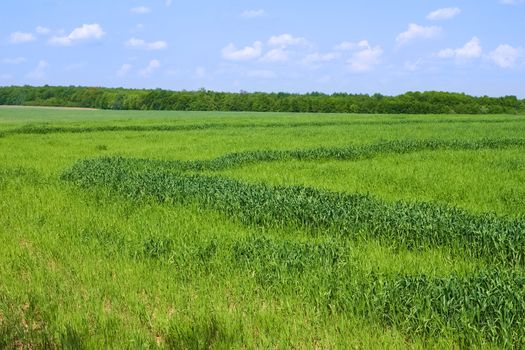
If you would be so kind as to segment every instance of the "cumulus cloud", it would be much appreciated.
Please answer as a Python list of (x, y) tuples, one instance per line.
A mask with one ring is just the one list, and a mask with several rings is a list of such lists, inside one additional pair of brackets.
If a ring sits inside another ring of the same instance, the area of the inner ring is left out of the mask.
[(156, 70), (160, 68), (161, 65), (159, 60), (155, 59), (154, 59), (149, 62), (148, 66), (141, 70), (139, 73), (142, 77), (148, 77), (152, 75)]
[(48, 64), (45, 60), (41, 60), (35, 69), (27, 74), (26, 77), (30, 79), (39, 80), (44, 79), (46, 75), (46, 71), (49, 65)]
[(37, 38), (31, 33), (19, 32), (15, 32), (10, 34), (10, 42), (14, 44), (25, 43), (33, 41)]
[(69, 35), (65, 36), (55, 36), (51, 38), (49, 42), (54, 45), (69, 46), (77, 42), (87, 40), (94, 40), (102, 38), (105, 34), (105, 33), (100, 25), (95, 23), (96, 24), (85, 24), (80, 27), (74, 29)]
[(358, 42), (357, 43), (348, 41), (344, 41), (339, 44), (334, 46), (334, 49), (338, 51), (349, 51), (361, 48), (366, 48), (370, 45), (369, 44), (367, 40), (363, 40)]
[(239, 49), (232, 43), (222, 49), (222, 57), (227, 60), (235, 61), (239, 61), (255, 59), (261, 56), (262, 50), (262, 43), (259, 41), (255, 41), (252, 46), (247, 46), (243, 48)]
[(48, 35), (51, 31), (52, 30), (46, 27), (41, 26), (37, 26), (35, 30), (37, 34), (42, 35)]
[(146, 14), (151, 12), (151, 9), (149, 7), (143, 6), (138, 6), (140, 7), (135, 7), (130, 9), (130, 12), (138, 14)]
[(268, 45), (273, 46), (279, 46), (283, 48), (290, 46), (298, 45), (302, 45), (306, 46), (310, 45), (308, 41), (305, 38), (301, 37), (294, 37), (293, 35), (284, 33), (286, 34), (276, 35), (278, 36), (272, 36), (268, 41)]
[(523, 55), (523, 50), (520, 48), (516, 48), (507, 44), (503, 44), (499, 46), (489, 54), (489, 58), (497, 65), (502, 68), (510, 68), (515, 67), (517, 62)]
[(168, 44), (164, 41), (147, 42), (141, 39), (131, 38), (125, 44), (126, 46), (136, 48), (147, 50), (161, 50), (167, 48)]
[(401, 33), (397, 36), (396, 41), (399, 45), (405, 44), (413, 40), (420, 39), (430, 39), (438, 36), (441, 32), (443, 28), (436, 26), (422, 26), (417, 24), (411, 23), (406, 31)]
[(346, 41), (344, 41), (339, 44), (334, 46), (334, 49), (340, 51), (344, 51), (353, 50), (356, 46), (356, 44), (352, 42)]
[(1, 60), (2, 63), (7, 64), (11, 64), (16, 65), (21, 64), (27, 61), (26, 58), (22, 57), (17, 57), (15, 58), (6, 58)]
[(451, 19), (460, 14), (462, 10), (456, 7), (455, 7), (453, 8), (442, 8), (434, 11), (428, 14), (426, 18), (429, 20), (437, 21), (442, 20), (446, 20)]
[(257, 10), (248, 10), (244, 11), (241, 13), (241, 17), (249, 19), (249, 18), (253, 18), (262, 17), (266, 14), (264, 9), (259, 9)]
[(480, 40), (476, 37), (473, 37), (470, 41), (466, 43), (463, 47), (455, 49), (449, 48), (442, 50), (438, 52), (437, 56), (441, 58), (454, 58), (458, 60), (464, 60), (476, 58), (480, 57), (482, 54), (482, 48), (480, 44)]
[(347, 62), (348, 68), (351, 72), (357, 73), (368, 72), (374, 70), (377, 65), (381, 62), (381, 57), (383, 53), (383, 49), (379, 46), (371, 46), (365, 39), (357, 44), (351, 57)]
[(272, 62), (285, 62), (289, 60), (289, 53), (286, 51), (282, 49), (278, 48), (279, 49), (273, 49), (267, 52), (261, 59), (262, 62), (267, 62), (271, 63)]
[(130, 64), (123, 64), (117, 72), (116, 75), (119, 77), (123, 77), (127, 75), (132, 70), (133, 66)]

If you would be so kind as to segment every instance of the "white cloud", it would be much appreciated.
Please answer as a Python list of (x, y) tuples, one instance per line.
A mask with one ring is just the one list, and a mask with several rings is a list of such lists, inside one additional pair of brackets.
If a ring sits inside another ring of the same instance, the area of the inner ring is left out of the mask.
[(482, 48), (480, 44), (480, 40), (476, 37), (473, 37), (470, 41), (466, 43), (463, 47), (455, 49), (448, 48), (441, 51), (437, 53), (437, 56), (443, 58), (454, 58), (458, 60), (464, 60), (476, 58), (480, 57), (482, 54)]
[(51, 38), (49, 42), (54, 45), (69, 46), (79, 41), (95, 39), (99, 39), (103, 37), (105, 33), (100, 25), (95, 23), (96, 24), (85, 24), (80, 27), (76, 28), (67, 36), (55, 36)]
[(461, 13), (461, 9), (460, 9), (456, 7), (452, 8), (442, 8), (434, 11), (428, 14), (426, 18), (429, 20), (437, 21), (442, 20), (446, 20), (451, 19)]
[(344, 51), (353, 50), (356, 46), (356, 44), (352, 42), (346, 41), (344, 41), (339, 44), (335, 46), (334, 47), (335, 50)]
[(334, 60), (338, 58), (340, 54), (336, 53), (328, 53), (322, 54), (317, 52), (307, 55), (302, 61), (302, 63), (306, 65), (313, 65), (325, 62), (329, 62)]
[(523, 56), (523, 50), (520, 48), (516, 48), (506, 44), (502, 44), (504, 45), (499, 45), (496, 49), (489, 53), (489, 57), (495, 64), (502, 68), (511, 68), (515, 66), (518, 59)]
[(130, 12), (138, 14), (146, 14), (151, 12), (151, 9), (149, 7), (143, 6), (138, 6), (140, 7), (135, 7), (130, 9)]
[(173, 1), (171, 0), (165, 0), (165, 3), (166, 7), (170, 7), (172, 5)]
[(273, 36), (269, 39), (268, 44), (271, 46), (279, 46), (283, 48), (290, 46), (297, 45), (302, 45), (306, 46), (310, 45), (308, 41), (305, 38), (301, 37), (295, 37), (289, 34), (282, 34), (277, 36)]
[(31, 33), (17, 32), (15, 32), (10, 35), (10, 42), (14, 44), (25, 43), (33, 41), (37, 38)]
[(250, 70), (245, 73), (246, 76), (250, 78), (265, 79), (272, 79), (277, 77), (276, 73), (272, 71), (268, 70)]
[(144, 77), (148, 77), (161, 66), (160, 62), (156, 59), (154, 59), (149, 62), (148, 66), (140, 71), (139, 74)]
[(123, 64), (117, 72), (116, 74), (118, 77), (122, 77), (126, 76), (132, 69), (134, 67), (130, 64)]
[(399, 34), (396, 39), (396, 42), (400, 45), (406, 44), (408, 42), (417, 39), (430, 39), (435, 37), (439, 35), (442, 31), (441, 27), (435, 26), (421, 26), (417, 24), (411, 23), (406, 31)]
[(247, 46), (241, 49), (239, 49), (232, 43), (222, 49), (222, 57), (227, 60), (238, 61), (249, 60), (254, 59), (260, 57), (262, 50), (262, 43), (259, 41), (255, 41), (252, 46)]
[(72, 44), (72, 40), (70, 39), (66, 36), (59, 37), (55, 36), (56, 37), (52, 37), (49, 41), (50, 44), (60, 46), (68, 46)]
[(141, 39), (132, 38), (126, 42), (125, 45), (129, 47), (131, 47), (148, 50), (161, 50), (167, 48), (168, 44), (164, 41), (147, 42)]
[(367, 40), (363, 40), (357, 43), (346, 41), (344, 41), (334, 47), (335, 50), (342, 51), (347, 51), (354, 50), (358, 48), (365, 48), (369, 47), (369, 44)]
[[(335, 50), (340, 51), (350, 51), (351, 55), (347, 62), (348, 69), (352, 72), (356, 73), (372, 71), (380, 63), (383, 50), (380, 46), (371, 46), (367, 40), (363, 40), (356, 42), (344, 41), (334, 47)], [(341, 56), (339, 52), (322, 55), (313, 53), (305, 58), (306, 61), (317, 62), (328, 61), (336, 59)]]
[(265, 10), (263, 9), (260, 9), (256, 10), (247, 10), (241, 13), (241, 17), (246, 18), (253, 18), (262, 17), (266, 15)]
[(27, 61), (26, 58), (22, 57), (17, 57), (15, 58), (6, 58), (1, 61), (2, 63), (7, 64), (15, 64), (13, 65), (21, 64)]
[(285, 62), (289, 60), (289, 54), (288, 52), (284, 50), (279, 48), (280, 49), (273, 49), (267, 52), (261, 59), (262, 62)]
[(368, 72), (374, 70), (377, 65), (381, 62), (381, 57), (383, 53), (383, 49), (379, 46), (375, 46), (373, 47), (369, 45), (368, 41), (364, 40), (357, 44), (358, 50), (353, 53), (351, 57), (347, 62), (348, 68), (351, 72), (357, 73)]
[(47, 67), (49, 66), (47, 62), (45, 60), (41, 60), (35, 69), (27, 74), (27, 78), (37, 80), (45, 79)]
[(42, 35), (48, 35), (51, 31), (52, 30), (46, 27), (41, 26), (37, 26), (35, 30), (37, 34)]
[(74, 41), (78, 40), (95, 39), (99, 39), (105, 35), (105, 33), (99, 24), (85, 24), (82, 26), (74, 29), (68, 37)]

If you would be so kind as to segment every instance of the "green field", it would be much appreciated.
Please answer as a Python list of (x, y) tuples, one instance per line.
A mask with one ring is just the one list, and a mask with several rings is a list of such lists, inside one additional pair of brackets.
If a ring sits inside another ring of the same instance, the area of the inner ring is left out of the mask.
[(376, 115), (115, 111), (26, 108), (0, 108), (0, 348), (215, 348), (364, 348), (523, 348), (525, 344), (525, 115)]

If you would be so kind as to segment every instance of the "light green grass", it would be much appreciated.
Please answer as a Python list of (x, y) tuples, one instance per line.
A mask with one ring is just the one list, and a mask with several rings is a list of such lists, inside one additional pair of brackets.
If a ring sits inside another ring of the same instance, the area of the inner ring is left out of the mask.
[[(247, 226), (211, 210), (196, 207), (131, 201), (104, 191), (85, 191), (58, 179), (61, 173), (79, 159), (116, 155), (157, 159), (209, 159), (231, 152), (265, 149), (292, 149), (368, 144), (383, 140), (439, 139), (450, 140), (479, 140), (485, 138), (524, 138), (525, 120), (519, 116), (405, 116), (307, 115), (222, 113), (124, 112), (1, 108), (0, 113), (0, 132), (30, 125), (77, 127), (105, 125), (142, 125), (232, 123), (229, 128), (183, 131), (132, 131), (46, 134), (42, 135), (5, 135), (0, 138), (0, 348), (34, 347), (135, 348), (365, 348), (449, 348), (462, 344), (455, 333), (445, 330), (434, 338), (411, 334), (372, 319), (340, 311), (330, 312), (311, 302), (307, 293), (316, 289), (317, 270), (303, 276), (286, 275), (290, 286), (269, 287), (257, 280), (256, 269), (244, 268), (231, 258), (231, 247), (254, 237), (265, 237), (276, 242), (318, 245), (328, 241), (347, 247), (343, 255), (359, 272), (444, 277), (454, 274), (465, 276), (487, 267), (484, 262), (452, 257), (436, 248), (424, 251), (397, 250), (374, 242), (347, 242), (343, 238), (315, 237), (300, 229), (281, 230)], [(272, 184), (300, 184), (342, 192), (367, 193), (388, 200), (437, 201), (478, 213), (490, 211), (512, 216), (525, 214), (523, 182), (525, 178), (523, 148), (499, 150), (465, 151), (429, 151), (350, 162), (344, 161), (261, 163), (219, 173), (225, 176)], [(290, 127), (285, 124), (343, 120), (347, 125)], [(283, 123), (283, 127), (236, 128), (236, 124)], [(384, 124), (400, 120), (417, 121), (413, 123)], [(481, 122), (490, 118), (498, 123)], [(481, 343), (482, 348), (496, 345)]]
[(255, 182), (259, 182), (277, 185), (302, 185), (340, 192), (355, 193), (366, 193), (393, 201), (398, 200), (437, 202), (443, 204), (455, 205), (479, 213), (492, 211), (502, 215), (518, 216), (525, 215), (525, 155), (523, 147), (518, 147), (513, 149), (466, 151), (426, 151), (402, 155), (384, 155), (374, 159), (353, 161), (293, 161), (270, 163), (261, 163), (219, 172), (220, 175)]

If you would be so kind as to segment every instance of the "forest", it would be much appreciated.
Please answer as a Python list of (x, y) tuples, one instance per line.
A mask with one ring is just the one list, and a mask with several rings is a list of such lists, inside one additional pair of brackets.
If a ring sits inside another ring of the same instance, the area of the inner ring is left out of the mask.
[(159, 89), (133, 89), (71, 86), (46, 86), (41, 87), (25, 86), (12, 86), (0, 87), (0, 105), (48, 106), (61, 107), (77, 107), (118, 110), (165, 110), (188, 111), (242, 111), (265, 112), (339, 113), (394, 114), (514, 114), (525, 113), (525, 99), (519, 99), (515, 96), (493, 97), (484, 96), (476, 97), (461, 93), (439, 92), (435, 91), (423, 92), (408, 92), (397, 96), (339, 93), (329, 94), (314, 92), (304, 94), (249, 92), (242, 91), (238, 93), (209, 91), (204, 89), (196, 91), (174, 91)]

